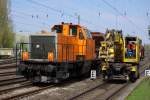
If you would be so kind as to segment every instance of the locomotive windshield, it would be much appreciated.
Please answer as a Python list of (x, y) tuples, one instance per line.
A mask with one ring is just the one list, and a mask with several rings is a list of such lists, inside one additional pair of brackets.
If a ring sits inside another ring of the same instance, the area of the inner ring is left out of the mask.
[(62, 28), (63, 30), (62, 25), (56, 25), (52, 28), (52, 32), (56, 31), (54, 32), (58, 33), (62, 33)]
[(92, 38), (91, 32), (87, 29), (85, 29), (86, 34), (87, 38)]
[(136, 51), (137, 53), (136, 48), (136, 44), (137, 46), (136, 41), (137, 41), (136, 37), (126, 37), (126, 53), (125, 57), (128, 58), (135, 58), (136, 56)]
[(126, 48), (127, 46), (130, 42), (132, 42), (136, 43), (136, 37), (126, 37)]

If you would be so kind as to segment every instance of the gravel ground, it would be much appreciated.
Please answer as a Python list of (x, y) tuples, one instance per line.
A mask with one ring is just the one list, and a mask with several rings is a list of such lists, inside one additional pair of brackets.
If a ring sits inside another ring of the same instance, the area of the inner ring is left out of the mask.
[(14, 87), (18, 87), (23, 85), (29, 83), (28, 80), (27, 82), (23, 82), (12, 84), (0, 87), (0, 91), (3, 90), (9, 89)]
[[(125, 100), (125, 99), (131, 92), (131, 90), (132, 92), (134, 88), (139, 84), (140, 84), (140, 83), (144, 78), (145, 77), (144, 74), (146, 73), (142, 73), (140, 79), (139, 79), (134, 83), (131, 84), (122, 90), (117, 94), (114, 96), (113, 97), (114, 100)], [(147, 68), (149, 66), (148, 70), (149, 68), (150, 70), (150, 65), (148, 62), (146, 65)], [(143, 62), (142, 61), (142, 63), (143, 63)]]
[(60, 87), (56, 87), (49, 89), (45, 90), (42, 92), (38, 94), (25, 98), (23, 99), (26, 100), (67, 100), (72, 97), (76, 95), (82, 93), (80, 92), (86, 91), (86, 90), (91, 88), (95, 86), (97, 86), (97, 84), (99, 84), (103, 83), (102, 80), (98, 79), (94, 80), (86, 79), (79, 82), (76, 82), (65, 86), (63, 87), (64, 86)]
[[(23, 100), (67, 100), (72, 97), (81, 93), (84, 91), (89, 90), (91, 88), (103, 83), (103, 81), (99, 78), (95, 80), (91, 80), (88, 78), (89, 79), (85, 79), (81, 81), (73, 82), (75, 83), (69, 83), (68, 85), (68, 83), (64, 85), (55, 87), (48, 89), (45, 90), (37, 94), (27, 97), (20, 99)], [(102, 94), (107, 91), (110, 92), (112, 91), (110, 90), (115, 88), (113, 87), (120, 88), (118, 87), (122, 85), (120, 84), (111, 84), (107, 87), (102, 88), (99, 90), (97, 89), (94, 93), (88, 94), (88, 98), (84, 97), (81, 99), (86, 100), (100, 100), (99, 95)], [(115, 100), (124, 100), (127, 95), (141, 82), (142, 78), (140, 78), (140, 79), (136, 81), (137, 82), (131, 84), (126, 88), (122, 90), (117, 95), (113, 97), (114, 99)], [(27, 91), (28, 89), (25, 89), (25, 90), (18, 91), (20, 90), (16, 91), (15, 93), (23, 92), (23, 91)], [(149, 59), (147, 54), (146, 56), (147, 56), (145, 60), (146, 61), (150, 60)], [(107, 94), (102, 95), (104, 96)], [(144, 62), (140, 63), (143, 64), (143, 63)], [(29, 87), (29, 91), (30, 89)]]
[(4, 73), (11, 72), (15, 72), (16, 70), (16, 68), (8, 68), (10, 69), (6, 69), (0, 70), (0, 73)]
[(14, 67), (16, 66), (16, 63), (6, 64), (8, 63), (1, 65), (0, 64), (0, 68), (3, 67), (15, 66)]
[(7, 93), (3, 94), (0, 95), (0, 99), (2, 99), (2, 100), (8, 97), (9, 97), (22, 93), (29, 92), (29, 91), (38, 89), (39, 87), (34, 86), (36, 87), (32, 86), (31, 87), (27, 87), (18, 89)]
[[(114, 96), (113, 97), (114, 100), (125, 100), (125, 99), (131, 92), (132, 91), (133, 91), (135, 87), (139, 84), (140, 84), (140, 83), (144, 78), (145, 77), (144, 74), (146, 73), (142, 73), (140, 79), (139, 79), (134, 83), (131, 84), (119, 92), (119, 93)], [(149, 66), (148, 70), (149, 68), (150, 70), (150, 65), (148, 64), (145, 66)]]
[[(104, 82), (99, 78), (95, 80), (86, 79), (78, 82), (77, 82), (69, 84), (70, 85), (66, 84), (65, 86), (56, 87), (49, 89), (45, 90), (42, 92), (38, 94), (24, 98), (22, 99), (27, 100), (67, 100), (72, 97), (83, 92), (84, 91), (88, 90), (93, 87), (98, 86), (96, 85), (101, 84)], [(115, 92), (115, 88), (113, 87), (116, 87), (116, 89), (122, 86), (124, 84), (112, 84), (108, 85), (108, 87), (103, 86), (105, 87), (104, 88), (98, 89), (92, 93), (87, 95), (87, 96), (88, 97), (84, 96), (79, 99), (86, 100), (105, 100), (99, 97), (104, 97), (108, 95), (106, 94), (110, 94), (106, 92), (106, 91), (110, 92), (114, 90)], [(112, 98), (116, 98), (113, 100), (124, 100), (125, 97), (139, 84), (142, 79), (142, 77), (134, 83), (131, 84), (124, 89), (115, 96)], [(102, 93), (107, 93), (105, 94), (103, 95), (105, 96), (99, 96), (102, 95), (104, 94)]]
[(132, 92), (134, 88), (142, 81), (143, 77), (141, 78), (134, 83), (131, 84), (127, 87), (122, 90), (117, 94), (115, 96), (114, 95), (112, 99), (115, 100), (125, 100), (125, 99), (131, 92), (131, 90)]
[(0, 81), (11, 79), (20, 77), (22, 76), (13, 75), (9, 75), (11, 76), (4, 76), (0, 77)]

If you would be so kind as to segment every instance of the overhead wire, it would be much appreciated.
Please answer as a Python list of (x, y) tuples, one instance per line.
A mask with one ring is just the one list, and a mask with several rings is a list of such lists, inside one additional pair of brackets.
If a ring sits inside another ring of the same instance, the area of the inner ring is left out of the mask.
[[(48, 26), (51, 24), (47, 23), (45, 21), (38, 20), (38, 19), (41, 19), (41, 18), (39, 18), (39, 17), (42, 17), (37, 14), (35, 16), (34, 14), (29, 14), (24, 12), (16, 11), (15, 10), (12, 10), (11, 14), (15, 15), (14, 14), (20, 15), (18, 15), (24, 17), (25, 19), (26, 17), (23, 16), (26, 16), (30, 18), (30, 20), (32, 19), (34, 22), (39, 22), (38, 24), (42, 23), (42, 24), (45, 23)], [(38, 16), (38, 18), (37, 17)], [(45, 16), (45, 17), (47, 17)], [(43, 19), (43, 18), (42, 18)], [(37, 19), (37, 20), (36, 20)]]
[(138, 29), (141, 31), (143, 31), (143, 29), (133, 22), (130, 18), (126, 16), (126, 11), (124, 15), (122, 12), (121, 12), (115, 7), (111, 4), (105, 0), (102, 0), (103, 2), (115, 11), (124, 18)]
[[(77, 16), (73, 15), (63, 11), (64, 10), (57, 9), (53, 7), (48, 6), (42, 3), (32, 0), (25, 0), (36, 5), (46, 8), (58, 13), (61, 13), (61, 16), (68, 16), (72, 18), (77, 19)], [(81, 17), (80, 18), (81, 21), (94, 26), (98, 26), (92, 22), (89, 21), (84, 19)], [(101, 26), (99, 27), (103, 27), (103, 28), (105, 27)]]
[[(38, 21), (35, 21), (31, 23), (31, 21), (26, 21), (26, 23), (22, 21), (19, 21), (19, 19), (15, 20), (14, 18), (13, 21), (13, 22), (24, 25), (25, 27), (29, 27), (30, 28), (32, 26), (36, 26), (36, 28), (40, 29), (38, 28), (43, 29), (44, 27), (47, 28), (49, 28), (44, 26), (44, 25), (37, 23), (33, 23)], [(22, 20), (26, 18), (26, 17), (15, 14), (10, 14), (14, 17), (21, 18)], [(30, 23), (27, 23), (28, 22)], [(21, 30), (22, 30), (22, 29), (21, 28)]]
[[(48, 14), (44, 14), (46, 15), (39, 13), (41, 14), (34, 14), (29, 11), (27, 12), (21, 11), (23, 10), (19, 11), (17, 10), (17, 11), (13, 9), (13, 11), (11, 8), (10, 13), (10, 14), (16, 17), (23, 19), (27, 19), (25, 23), (26, 26), (29, 26), (27, 25), (32, 26), (40, 26), (40, 29), (46, 28), (50, 26), (50, 25), (47, 20), (45, 22), (44, 19), (48, 19)], [(15, 8), (18, 7), (16, 8), (20, 10), (21, 8), (22, 10), (22, 8), (18, 6), (15, 6)], [(41, 9), (37, 11), (39, 12), (40, 11), (43, 13), (45, 12), (43, 11), (42, 11), (41, 10)], [(17, 22), (19, 23), (23, 25), (23, 22)], [(34, 7), (35, 9), (35, 7), (31, 5), (33, 9)], [(14, 22), (16, 22), (15, 20)]]
[[(15, 20), (15, 24), (16, 23), (26, 26), (30, 26), (26, 28), (31, 28), (29, 27), (34, 25), (33, 24), (21, 22), (22, 21)], [(36, 25), (37, 27), (37, 29), (42, 28), (43, 30), (43, 27), (41, 26)], [(17, 29), (20, 31), (25, 32), (24, 29)], [(32, 30), (28, 31), (28, 32), (32, 32), (30, 31)], [(39, 31), (40, 31), (40, 30), (39, 29)], [(36, 32), (36, 31), (35, 30), (35, 32)]]
[[(25, 23), (27, 25), (36, 26), (40, 27), (38, 26), (42, 27), (42, 25), (38, 24)], [(12, 15), (15, 17), (16, 17), (24, 19), (24, 17), (19, 16), (15, 14)], [(14, 22), (18, 22), (18, 18), (17, 20), (14, 20)], [(20, 23), (24, 23), (25, 22), (20, 21)]]

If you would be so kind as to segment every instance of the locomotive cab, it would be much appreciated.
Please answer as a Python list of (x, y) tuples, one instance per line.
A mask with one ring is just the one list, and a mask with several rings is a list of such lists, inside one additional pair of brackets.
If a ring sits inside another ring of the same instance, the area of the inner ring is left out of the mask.
[(123, 40), (125, 40), (124, 49), (124, 54), (123, 52), (124, 60), (123, 58), (124, 63), (126, 63), (130, 66), (127, 68), (131, 68), (129, 70), (129, 78), (132, 82), (136, 82), (134, 81), (139, 78), (140, 72), (139, 74), (139, 69), (140, 65), (138, 64), (140, 63), (141, 49), (140, 51), (142, 44), (141, 40), (137, 37), (132, 36), (128, 37), (128, 36)]

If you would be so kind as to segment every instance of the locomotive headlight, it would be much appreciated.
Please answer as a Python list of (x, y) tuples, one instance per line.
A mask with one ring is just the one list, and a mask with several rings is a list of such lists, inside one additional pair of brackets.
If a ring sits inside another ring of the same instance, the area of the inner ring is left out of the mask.
[(53, 61), (54, 60), (54, 56), (53, 52), (48, 52), (48, 61)]
[(37, 43), (36, 48), (40, 48), (40, 45), (38, 44)]
[(22, 58), (23, 56), (22, 60), (25, 61), (29, 59), (29, 53), (27, 52), (23, 52)]

